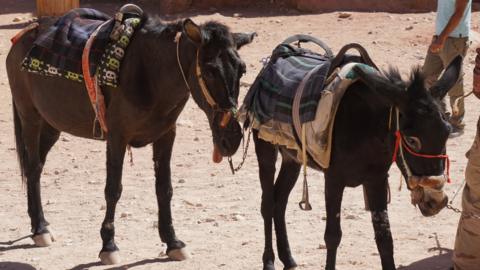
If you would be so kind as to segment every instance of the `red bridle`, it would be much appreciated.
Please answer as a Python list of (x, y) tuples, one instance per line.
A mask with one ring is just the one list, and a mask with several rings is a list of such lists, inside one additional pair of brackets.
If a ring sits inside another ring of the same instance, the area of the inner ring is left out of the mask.
[[(450, 169), (450, 163), (449, 156), (446, 154), (432, 155), (428, 154), (424, 154), (418, 153), (412, 150), (407, 144), (403, 143), (403, 136), (402, 136), (400, 131), (398, 129), (395, 133), (396, 138), (394, 151), (392, 161), (392, 163), (396, 161), (397, 159), (397, 155), (400, 148), (401, 147), (402, 147), (407, 150), (407, 152), (414, 156), (419, 157), (431, 159), (445, 159), (446, 164), (447, 182), (449, 183), (451, 182), (450, 177), (449, 171)], [(406, 162), (405, 160), (405, 165), (407, 165)], [(402, 158), (404, 159), (403, 155)]]

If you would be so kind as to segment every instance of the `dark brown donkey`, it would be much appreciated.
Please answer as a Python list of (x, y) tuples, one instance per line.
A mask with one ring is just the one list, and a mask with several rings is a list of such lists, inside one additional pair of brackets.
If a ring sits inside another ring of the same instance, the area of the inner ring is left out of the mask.
[[(407, 182), (408, 189), (412, 192), (412, 203), (418, 206), (423, 216), (433, 216), (446, 206), (448, 199), (443, 190), (446, 179), (444, 173), (448, 163), (446, 153), (446, 144), (451, 128), (442, 113), (439, 102), (459, 78), (462, 57), (456, 57), (449, 66), (440, 80), (429, 90), (425, 89), (423, 76), (419, 69), (413, 69), (410, 81), (403, 81), (398, 71), (394, 70), (381, 74), (367, 72), (357, 66), (355, 70), (359, 79), (347, 89), (336, 114), (333, 135), (331, 160), (329, 169), (323, 169), (314, 164), (308, 164), (315, 168), (324, 172), (325, 181), (326, 227), (324, 237), (327, 249), (326, 270), (335, 270), (337, 249), (341, 241), (342, 231), (340, 226), (341, 214), (341, 204), (345, 187), (364, 186), (375, 234), (375, 239), (380, 256), (383, 270), (394, 270), (393, 243), (387, 211), (388, 183), (388, 171), (395, 160)], [(272, 243), (272, 225), (275, 225), (278, 254), (286, 269), (294, 269), (297, 265), (291, 254), (287, 234), (285, 219), (285, 212), (289, 195), (299, 175), (301, 166), (296, 157), (296, 153), (284, 147), (279, 147), (259, 138), (258, 133), (254, 131), (254, 138), (262, 192), (261, 213), (264, 219), (265, 235), (265, 247), (263, 255), (264, 270), (274, 270), (274, 253)], [(275, 175), (278, 152), (282, 155), (282, 162), (276, 181)]]
[[(140, 28), (134, 35), (126, 52), (121, 70), (119, 87), (115, 89), (106, 87), (104, 91), (107, 107), (107, 122), (108, 132), (106, 136), (107, 176), (105, 189), (106, 213), (101, 229), (102, 247), (100, 257), (104, 264), (118, 263), (118, 249), (114, 239), (114, 224), (115, 208), (122, 191), (122, 168), (127, 145), (142, 147), (152, 143), (159, 216), (159, 232), (161, 240), (167, 244), (167, 255), (175, 260), (185, 260), (184, 243), (176, 237), (172, 223), (171, 204), (172, 191), (170, 161), (176, 133), (176, 121), (191, 94), (197, 104), (207, 116), (212, 133), (214, 148), (214, 160), (219, 162), (223, 156), (231, 156), (236, 152), (242, 137), (241, 127), (232, 115), (236, 108), (239, 91), (239, 81), (246, 68), (237, 51), (240, 47), (251, 42), (254, 34), (231, 33), (228, 27), (216, 22), (209, 22), (198, 26), (188, 19), (181, 22), (166, 24), (154, 18), (145, 17)], [(42, 208), (40, 189), (40, 177), (47, 154), (58, 139), (60, 132), (67, 132), (79, 137), (92, 138), (92, 124), (95, 116), (83, 84), (57, 77), (47, 77), (21, 71), (20, 65), (38, 35), (37, 31), (29, 31), (10, 50), (6, 63), (13, 100), (16, 145), (23, 179), (27, 178), (28, 208), (34, 240), (37, 246), (47, 246), (52, 242)], [(177, 33), (181, 33), (178, 49), (174, 40)], [(181, 69), (185, 72), (185, 81), (182, 76)], [(199, 84), (204, 84), (203, 90)]]

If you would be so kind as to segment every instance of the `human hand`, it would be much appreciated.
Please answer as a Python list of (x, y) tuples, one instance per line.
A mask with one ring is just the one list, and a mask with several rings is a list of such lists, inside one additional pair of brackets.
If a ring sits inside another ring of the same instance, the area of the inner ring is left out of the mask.
[(473, 92), (476, 97), (480, 99), (480, 48), (479, 48), (475, 51), (477, 51), (477, 55), (475, 61), (476, 64), (474, 69), (473, 80)]
[(480, 99), (480, 68), (476, 68), (474, 69), (473, 82), (473, 92), (476, 97)]
[(429, 51), (432, 53), (437, 54), (443, 49), (444, 45), (446, 39), (440, 36), (434, 36), (434, 39), (433, 37), (432, 42), (429, 47)]

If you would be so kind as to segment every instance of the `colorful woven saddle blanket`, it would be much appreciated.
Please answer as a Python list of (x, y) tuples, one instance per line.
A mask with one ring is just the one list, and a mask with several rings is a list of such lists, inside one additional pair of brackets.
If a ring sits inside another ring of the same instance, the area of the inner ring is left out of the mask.
[(83, 83), (82, 62), (82, 56), (85, 45), (90, 36), (99, 28), (90, 50), (88, 65), (91, 74), (95, 74), (99, 85), (117, 86), (120, 67), (124, 54), (134, 30), (140, 23), (140, 18), (134, 16), (130, 17), (126, 16), (122, 19), (121, 25), (118, 25), (117, 21), (109, 16), (97, 10), (86, 8), (78, 8), (70, 11), (60, 18), (44, 33), (38, 37), (22, 64), (23, 69), (31, 72), (49, 76), (57, 76)]
[(330, 67), (330, 60), (325, 56), (306, 49), (296, 47), (282, 43), (274, 49), (268, 62), (263, 69), (252, 85), (244, 100), (245, 109), (253, 113), (255, 117), (261, 124), (271, 120), (287, 123), (292, 123), (292, 105), (294, 97), (300, 84), (307, 74), (311, 73), (308, 79), (305, 83), (304, 88), (300, 102), (300, 119), (302, 123), (314, 120), (319, 99), (324, 88), (325, 80)]

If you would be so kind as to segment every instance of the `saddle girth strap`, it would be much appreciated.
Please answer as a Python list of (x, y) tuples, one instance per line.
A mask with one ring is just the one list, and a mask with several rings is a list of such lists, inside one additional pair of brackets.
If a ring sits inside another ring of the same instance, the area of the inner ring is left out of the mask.
[(300, 105), (303, 92), (307, 83), (312, 75), (316, 73), (321, 66), (319, 65), (314, 68), (308, 72), (302, 80), (296, 91), (292, 107), (292, 118), (295, 132), (300, 139), (301, 137), (302, 151), (302, 161), (303, 165), (304, 175), (303, 191), (302, 200), (299, 205), (302, 210), (308, 211), (312, 209), (311, 205), (309, 201), (308, 190), (307, 176), (306, 172), (307, 156), (307, 152), (308, 150), (306, 138), (305, 129), (301, 122), (300, 117)]
[[(93, 138), (103, 139), (104, 135), (108, 130), (106, 123), (105, 110), (105, 106), (104, 97), (100, 88), (97, 81), (96, 77), (92, 76), (90, 72), (89, 58), (90, 52), (93, 42), (101, 29), (111, 21), (109, 19), (103, 23), (92, 33), (87, 41), (83, 50), (82, 57), (82, 71), (84, 78), (85, 85), (95, 114), (95, 117), (93, 125)], [(101, 130), (98, 130), (98, 125), (100, 125)]]

